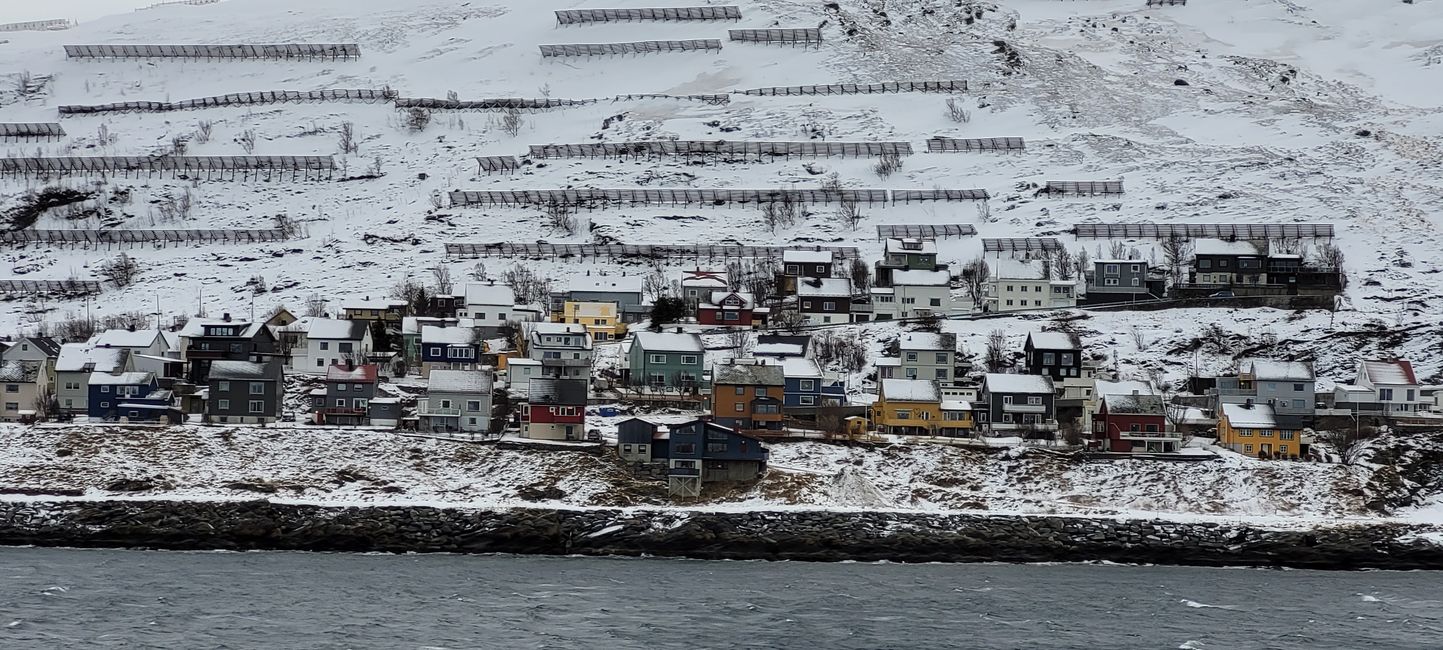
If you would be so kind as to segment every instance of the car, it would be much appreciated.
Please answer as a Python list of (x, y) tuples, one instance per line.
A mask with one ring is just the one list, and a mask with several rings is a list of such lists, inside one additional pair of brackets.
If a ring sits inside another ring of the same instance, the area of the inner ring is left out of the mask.
[(295, 422), (297, 419), (296, 413), (293, 411), (283, 411), (281, 415), (282, 421), (291, 422)]
[(1235, 298), (1235, 293), (1229, 290), (1224, 290), (1209, 295), (1208, 297), (1214, 299), (1218, 299)]

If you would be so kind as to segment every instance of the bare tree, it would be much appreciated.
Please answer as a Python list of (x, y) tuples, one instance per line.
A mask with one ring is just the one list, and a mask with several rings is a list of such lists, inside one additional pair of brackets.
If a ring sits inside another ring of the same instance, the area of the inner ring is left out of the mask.
[(486, 281), (488, 278), (488, 272), (484, 262), (477, 262), (469, 273), (470, 277), (474, 280), (479, 281)]
[(248, 156), (254, 152), (256, 144), (256, 135), (254, 130), (246, 129), (237, 139), (237, 141)]
[(835, 365), (847, 372), (854, 373), (864, 368), (870, 359), (867, 343), (861, 337), (857, 330), (850, 330), (841, 334), (828, 330), (824, 330), (813, 337), (812, 345), (815, 358), (820, 365), (825, 368)]
[(449, 268), (443, 264), (438, 264), (430, 268), (435, 285), (435, 293), (438, 295), (451, 295), (454, 289), (454, 285)]
[(37, 395), (32, 405), (39, 419), (44, 420), (48, 420), (60, 414), (59, 403), (53, 387), (47, 383), (41, 383), (38, 387)]
[(501, 122), (501, 129), (507, 134), (512, 137), (517, 137), (524, 124), (523, 116), (519, 109), (513, 108), (508, 108), (502, 113)]
[(1146, 350), (1148, 341), (1147, 340), (1146, 332), (1134, 324), (1130, 329), (1130, 335), (1135, 346), (1140, 351)]
[(122, 253), (112, 260), (101, 263), (97, 269), (97, 275), (110, 282), (119, 289), (131, 285), (139, 272), (139, 268), (135, 261), (126, 254)]
[(1062, 280), (1074, 280), (1076, 269), (1074, 260), (1070, 251), (1060, 247), (1056, 252), (1052, 264), (1052, 270), (1057, 279)]
[(778, 329), (792, 333), (800, 332), (804, 321), (802, 315), (795, 309), (783, 309), (774, 313), (769, 323)]
[(519, 304), (527, 304), (540, 303), (548, 300), (551, 292), (551, 279), (538, 275), (529, 268), (517, 263), (502, 274), (502, 281), (512, 288), (515, 300)]
[(354, 124), (348, 121), (341, 124), (339, 128), (338, 144), (343, 154), (354, 154), (359, 152), (359, 144), (355, 137)]
[(738, 358), (745, 357), (750, 353), (753, 347), (753, 337), (751, 332), (746, 329), (739, 328), (727, 333), (728, 346), (733, 350), (734, 356)]
[(284, 238), (289, 239), (295, 238), (302, 235), (302, 228), (300, 223), (293, 218), (286, 214), (277, 214), (272, 219), (274, 228), (279, 231)]
[(871, 267), (863, 260), (859, 258), (855, 258), (851, 261), (850, 270), (850, 275), (854, 291), (861, 292), (868, 292), (872, 286), (872, 278)]
[(842, 223), (850, 229), (855, 231), (863, 217), (860, 207), (860, 203), (855, 198), (844, 198), (839, 203), (839, 210), (838, 215)]
[(999, 372), (1007, 366), (1008, 356), (1006, 345), (1006, 335), (1001, 329), (995, 329), (988, 333), (984, 358), (984, 362), (989, 372)]
[(431, 112), (424, 108), (418, 106), (410, 109), (406, 115), (406, 125), (409, 130), (413, 132), (417, 132), (424, 131), (430, 123), (431, 119)]
[(417, 315), (426, 313), (432, 295), (422, 283), (408, 275), (404, 279), (393, 286), (388, 294), (394, 299), (404, 301), (406, 305), (407, 313)]
[(1344, 255), (1341, 249), (1330, 243), (1319, 245), (1317, 252), (1318, 266), (1325, 270), (1330, 270), (1341, 271), (1344, 263)]
[(979, 256), (963, 266), (961, 273), (964, 288), (974, 307), (980, 306), (985, 296), (985, 290), (991, 278), (991, 272), (989, 266), (983, 257)]
[(971, 118), (971, 113), (965, 109), (962, 103), (962, 98), (954, 97), (948, 97), (945, 102), (947, 117), (957, 123), (969, 123)]
[(1074, 259), (1075, 261), (1076, 275), (1085, 277), (1086, 272), (1090, 270), (1090, 256), (1085, 248), (1080, 247)]
[(320, 294), (312, 293), (307, 296), (305, 303), (304, 315), (313, 318), (325, 317), (327, 314), (326, 300)]
[(578, 221), (571, 206), (558, 202), (553, 202), (546, 205), (546, 224), (554, 232), (569, 236), (574, 236), (578, 228)]
[(1181, 284), (1184, 271), (1193, 254), (1194, 244), (1192, 240), (1173, 234), (1162, 241), (1161, 245), (1164, 256), (1164, 260), (1168, 267), (1172, 285)]

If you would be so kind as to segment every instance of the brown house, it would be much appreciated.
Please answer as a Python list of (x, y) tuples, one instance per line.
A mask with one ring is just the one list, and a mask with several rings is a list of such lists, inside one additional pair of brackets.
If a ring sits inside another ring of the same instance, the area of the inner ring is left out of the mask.
[(713, 419), (717, 424), (740, 431), (756, 434), (778, 434), (782, 428), (785, 377), (783, 368), (771, 359), (734, 359), (716, 367), (712, 393), (712, 407)]

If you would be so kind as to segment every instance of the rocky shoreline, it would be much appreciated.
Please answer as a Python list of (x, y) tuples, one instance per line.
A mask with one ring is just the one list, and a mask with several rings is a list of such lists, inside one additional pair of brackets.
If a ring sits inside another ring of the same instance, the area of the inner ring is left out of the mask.
[(0, 501), (0, 545), (151, 548), (179, 550), (265, 550), (625, 555), (646, 555), (696, 558), (822, 561), (975, 562), (1076, 562), (1080, 561), (1213, 566), (1258, 566), (1321, 569), (1443, 569), (1443, 545), (1419, 539), (1420, 532), (1438, 535), (1440, 528), (1389, 523), (1329, 526), (1310, 530), (1276, 530), (1229, 524), (1034, 516), (812, 511), (724, 512), (577, 510), (535, 508), (474, 509), (409, 506), (340, 507), (248, 501), (59, 501)]

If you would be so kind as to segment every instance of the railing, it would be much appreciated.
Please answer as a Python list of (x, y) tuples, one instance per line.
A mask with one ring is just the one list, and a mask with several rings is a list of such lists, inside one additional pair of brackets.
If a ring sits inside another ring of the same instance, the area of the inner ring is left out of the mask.
[(419, 402), (417, 406), (418, 415), (436, 417), (459, 417), (462, 411), (458, 408), (432, 407), (428, 402)]
[(1048, 412), (1046, 404), (1026, 404), (1013, 403), (1001, 405), (1004, 412), (1017, 413), (1024, 413), (1039, 414)]
[(577, 367), (590, 366), (593, 360), (589, 358), (576, 359), (542, 358), (540, 361), (543, 367), (550, 366), (554, 367), (558, 366), (563, 367)]
[(365, 416), (368, 412), (367, 408), (345, 407), (323, 407), (318, 411), (323, 415), (352, 416)]
[(215, 350), (189, 349), (186, 353), (187, 359), (202, 360), (214, 360), (226, 358), (229, 353), (227, 350)]
[(1139, 431), (1123, 431), (1119, 432), (1119, 439), (1130, 439), (1151, 440), (1156, 439), (1169, 440), (1181, 440), (1181, 435), (1176, 432), (1159, 431), (1155, 432)]

